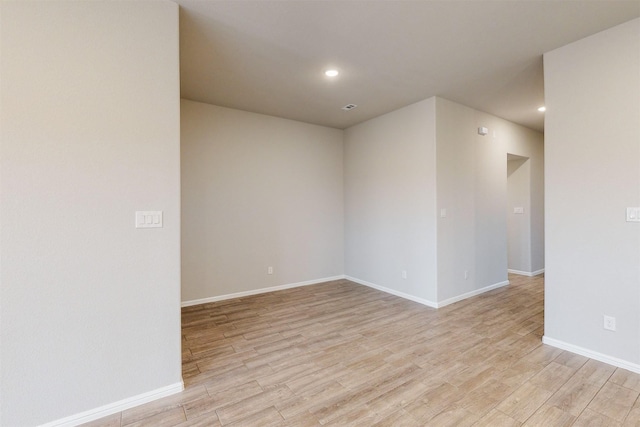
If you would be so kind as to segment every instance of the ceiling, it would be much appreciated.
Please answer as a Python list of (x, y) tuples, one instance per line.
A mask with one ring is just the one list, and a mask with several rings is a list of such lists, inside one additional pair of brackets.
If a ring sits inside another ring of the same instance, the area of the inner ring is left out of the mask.
[[(603, 0), (599, 1), (574, 0), (366, 1), (343, 0), (295, 1), (232, 1), (176, 0), (180, 7), (181, 96), (186, 99), (342, 129), (429, 97), (439, 96), (492, 114), (539, 131), (543, 130), (544, 114), (536, 111), (544, 102), (542, 54), (572, 42), (640, 16), (640, 1)], [(322, 73), (329, 68), (339, 69), (340, 76), (329, 78)], [(357, 108), (346, 112), (340, 108), (352, 102)]]

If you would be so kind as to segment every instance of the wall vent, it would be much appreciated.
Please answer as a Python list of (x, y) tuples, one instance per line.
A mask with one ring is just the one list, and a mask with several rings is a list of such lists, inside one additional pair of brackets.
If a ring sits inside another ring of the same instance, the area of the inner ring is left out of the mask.
[(348, 104), (341, 108), (344, 109), (342, 110), (349, 111), (357, 107), (357, 105), (353, 104)]

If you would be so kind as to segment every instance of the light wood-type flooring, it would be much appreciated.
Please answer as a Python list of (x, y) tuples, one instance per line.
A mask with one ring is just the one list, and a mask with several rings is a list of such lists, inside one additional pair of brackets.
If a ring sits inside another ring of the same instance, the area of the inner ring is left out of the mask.
[(543, 325), (543, 276), (532, 278), (510, 275), (510, 285), (437, 310), (344, 280), (184, 308), (182, 314), (184, 392), (92, 422), (92, 426), (469, 426), (640, 426), (640, 375), (542, 344)]

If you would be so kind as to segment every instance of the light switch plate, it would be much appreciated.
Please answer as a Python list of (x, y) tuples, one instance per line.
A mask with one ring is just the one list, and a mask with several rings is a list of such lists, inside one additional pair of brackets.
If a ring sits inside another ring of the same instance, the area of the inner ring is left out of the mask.
[(135, 216), (135, 228), (163, 228), (163, 211), (136, 211)]
[(640, 207), (628, 207), (626, 211), (626, 221), (629, 222), (640, 222)]
[(514, 207), (513, 213), (516, 214), (524, 214), (524, 207)]

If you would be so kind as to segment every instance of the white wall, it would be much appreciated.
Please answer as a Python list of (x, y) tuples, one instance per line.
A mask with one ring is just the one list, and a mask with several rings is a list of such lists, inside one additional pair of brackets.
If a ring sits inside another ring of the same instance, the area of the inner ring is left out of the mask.
[[(344, 275), (344, 219), (342, 131), (273, 117), (183, 100), (182, 104), (182, 284), (182, 300), (186, 302)], [(268, 266), (273, 266), (274, 274), (267, 275)]]
[[(475, 110), (441, 98), (437, 98), (437, 117), (436, 121), (437, 137), (437, 195), (438, 217), (437, 221), (438, 281), (438, 301), (450, 298), (481, 288), (475, 284), (477, 280), (475, 243), (476, 237), (476, 168), (477, 152)], [(442, 210), (446, 210), (446, 217), (442, 216)], [(498, 281), (507, 280), (501, 276)], [(469, 272), (465, 280), (465, 271)], [(497, 256), (502, 257), (500, 250)]]
[[(636, 19), (545, 54), (546, 144), (546, 200), (547, 246), (545, 304), (545, 341), (560, 346), (573, 346), (574, 350), (593, 352), (630, 363), (640, 373), (640, 223), (625, 222), (625, 207), (640, 206), (640, 20)], [(603, 314), (617, 319), (617, 332), (603, 330)]]
[[(507, 204), (507, 152), (531, 158), (531, 216), (537, 218), (543, 217), (544, 208), (542, 200), (543, 172), (543, 134), (496, 117), (438, 97), (436, 107), (437, 150), (438, 246), (438, 303), (453, 302), (461, 296), (468, 295), (507, 283), (507, 218), (505, 213)], [(531, 252), (537, 263), (544, 258), (543, 251), (544, 234), (540, 223), (532, 227)], [(489, 135), (478, 135), (478, 127), (488, 127)], [(446, 209), (446, 217), (441, 216), (442, 209)]]
[[(530, 199), (531, 163), (528, 158), (517, 157), (507, 160), (507, 205), (506, 209), (507, 225), (508, 269), (523, 273), (531, 273), (531, 206)], [(523, 213), (514, 213), (515, 208), (522, 208)]]
[[(181, 389), (180, 316), (179, 305), (180, 271), (178, 8), (173, 2), (112, 2), (108, 1), (78, 2), (0, 2), (0, 139), (0, 184), (1, 338), (0, 406), (3, 426), (30, 426), (58, 420), (149, 392)], [(164, 228), (142, 230), (133, 228), (135, 210), (164, 210)]]
[[(436, 241), (435, 125), (435, 98), (431, 98), (350, 128), (345, 131), (345, 268), (346, 274), (350, 277), (434, 303), (436, 299)], [(403, 279), (401, 274), (404, 269), (407, 273), (407, 278)]]
[[(345, 130), (346, 273), (350, 278), (434, 306), (442, 305), (507, 283), (507, 224), (505, 212), (507, 204), (507, 152), (531, 157), (531, 216), (543, 217), (543, 134), (441, 98), (431, 98)], [(531, 230), (530, 251), (541, 261), (544, 257), (542, 224), (536, 224)], [(479, 126), (489, 127), (490, 135), (481, 137), (477, 132)], [(402, 270), (407, 270), (407, 280), (401, 277)]]
[(545, 270), (545, 235), (544, 220), (545, 214), (544, 189), (544, 170), (545, 146), (543, 134), (521, 126), (494, 117), (495, 125), (499, 131), (498, 136), (504, 141), (506, 153), (530, 159), (527, 162), (529, 170), (529, 207), (524, 216), (528, 221), (530, 241), (528, 244), (530, 248), (530, 270), (524, 270), (525, 273), (537, 274)]

